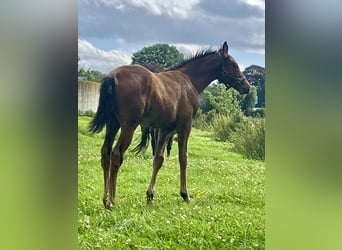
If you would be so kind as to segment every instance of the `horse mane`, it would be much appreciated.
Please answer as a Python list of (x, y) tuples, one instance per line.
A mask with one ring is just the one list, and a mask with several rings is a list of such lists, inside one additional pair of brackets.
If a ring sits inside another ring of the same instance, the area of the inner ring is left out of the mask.
[(184, 60), (178, 64), (168, 69), (171, 70), (175, 70), (183, 66), (188, 63), (196, 60), (207, 56), (210, 55), (217, 53), (217, 50), (214, 50), (210, 48), (208, 49), (201, 49), (197, 51), (191, 56), (188, 58)]

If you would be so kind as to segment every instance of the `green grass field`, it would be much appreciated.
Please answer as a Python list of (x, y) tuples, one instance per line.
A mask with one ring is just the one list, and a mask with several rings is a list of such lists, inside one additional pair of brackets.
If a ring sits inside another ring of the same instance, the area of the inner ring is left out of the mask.
[(150, 147), (144, 154), (136, 155), (129, 151), (137, 144), (141, 134), (138, 128), (132, 144), (125, 155), (125, 159), (118, 176), (116, 200), (116, 207), (111, 211), (104, 209), (102, 202), (103, 188), (103, 175), (100, 163), (100, 151), (103, 141), (104, 132), (90, 137), (87, 132), (87, 127), (90, 117), (79, 117), (78, 148), (78, 241), (79, 249), (229, 249), (265, 249), (265, 162), (242, 159), (242, 155), (232, 152), (230, 144), (216, 141), (209, 132), (193, 129), (189, 141), (189, 154), (187, 176), (187, 183), (191, 202), (185, 203), (179, 194), (179, 172), (177, 143), (175, 141), (170, 157), (166, 158), (157, 178), (155, 197), (152, 205), (147, 205), (145, 194), (152, 172), (152, 156)]

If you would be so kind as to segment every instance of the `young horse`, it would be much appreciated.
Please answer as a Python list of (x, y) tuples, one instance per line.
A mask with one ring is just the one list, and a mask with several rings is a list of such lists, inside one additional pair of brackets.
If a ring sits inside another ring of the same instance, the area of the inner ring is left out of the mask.
[[(185, 201), (189, 201), (186, 181), (187, 151), (188, 140), (191, 129), (192, 119), (199, 107), (199, 95), (213, 80), (217, 79), (229, 88), (233, 87), (242, 94), (248, 93), (250, 85), (239, 69), (238, 64), (228, 53), (228, 46), (226, 41), (218, 51), (207, 50), (199, 52), (192, 58), (185, 61), (179, 65), (159, 73), (154, 73), (142, 66), (134, 65), (122, 66), (112, 71), (103, 79), (100, 91), (99, 103), (96, 115), (90, 124), (91, 133), (100, 132), (106, 125), (106, 133), (101, 152), (101, 162), (104, 174), (104, 188), (103, 203), (106, 208), (114, 207), (117, 175), (124, 158), (124, 154), (130, 144), (136, 127), (140, 124), (144, 127), (160, 128), (153, 165), (152, 177), (146, 193), (148, 202), (152, 202), (154, 195), (156, 178), (164, 160), (165, 142), (174, 131), (178, 134), (178, 141), (180, 172), (180, 194)], [(112, 148), (115, 136), (121, 127), (121, 133), (116, 145)]]
[[(148, 141), (151, 140), (152, 154), (154, 157), (155, 155), (155, 151), (159, 133), (159, 129), (155, 128), (146, 127), (141, 127), (141, 131), (142, 135), (141, 137), (141, 141), (133, 150), (133, 152), (139, 153), (142, 151), (146, 150), (146, 149), (148, 145)], [(158, 64), (153, 62), (148, 62), (150, 63), (145, 63), (143, 66), (147, 68), (154, 73), (158, 73), (164, 71), (168, 70), (167, 69), (162, 67)], [(167, 153), (168, 158), (169, 156), (171, 151), (173, 138), (172, 134), (167, 141), (167, 145), (166, 147)]]

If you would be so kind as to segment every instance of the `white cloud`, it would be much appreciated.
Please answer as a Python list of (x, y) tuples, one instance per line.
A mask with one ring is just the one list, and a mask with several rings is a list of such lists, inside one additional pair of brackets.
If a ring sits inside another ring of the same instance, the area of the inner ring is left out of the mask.
[(131, 58), (132, 54), (125, 51), (115, 50), (111, 50), (107, 51), (97, 48), (92, 44), (86, 40), (78, 39), (78, 54), (80, 58), (80, 66), (86, 69), (94, 70), (98, 70), (104, 73), (107, 73), (118, 66), (130, 64), (131, 62)]
[[(265, 0), (219, 0), (215, 1), (183, 0), (85, 0), (79, 0), (78, 25), (79, 38), (93, 42), (92, 49), (87, 47), (87, 57), (81, 55), (81, 61), (90, 68), (106, 68), (102, 70), (108, 72), (114, 65), (110, 56), (121, 62), (124, 55), (128, 58), (120, 64), (129, 64), (132, 53), (146, 46), (161, 42), (176, 46), (178, 50), (184, 54), (186, 59), (199, 49), (220, 46), (224, 41), (228, 42), (230, 48), (239, 56), (238, 61), (246, 65), (255, 64), (264, 65), (265, 39)], [(101, 60), (91, 58), (91, 52), (95, 53), (98, 59), (101, 55)], [(111, 51), (95, 50), (105, 46), (107, 50), (114, 49)], [(122, 52), (119, 48), (122, 48), (128, 52)]]
[[(263, 7), (265, 2), (261, 0), (234, 0), (228, 1), (224, 0), (210, 1), (188, 0), (159, 0), (79, 0), (79, 36), (83, 39), (90, 37), (99, 39), (103, 42), (107, 39), (113, 48), (139, 46), (161, 42), (176, 44), (178, 49), (187, 56), (194, 50), (196, 51), (199, 47), (189, 48), (192, 44), (199, 44), (205, 46), (215, 46), (227, 41), (230, 47), (243, 51), (255, 51), (260, 55), (264, 46), (265, 21)], [(123, 46), (120, 41), (123, 41)]]
[(164, 1), (158, 0), (97, 0), (96, 3), (99, 4), (101, 3), (107, 6), (113, 7), (118, 10), (124, 11), (132, 7), (136, 7), (141, 8), (153, 15), (159, 16), (163, 15), (167, 15), (170, 17), (181, 18), (183, 19), (188, 18), (194, 6), (201, 2), (198, 0), (186, 0), (188, 1), (180, 0), (162, 0)]
[(246, 4), (251, 6), (256, 7), (262, 10), (265, 10), (265, 0), (239, 0), (242, 2)]

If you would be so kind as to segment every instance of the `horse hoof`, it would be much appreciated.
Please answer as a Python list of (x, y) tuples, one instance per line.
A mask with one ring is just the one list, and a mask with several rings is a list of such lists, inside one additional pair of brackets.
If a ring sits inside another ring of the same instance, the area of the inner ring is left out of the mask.
[(153, 200), (153, 195), (149, 196), (147, 196), (147, 200), (146, 198), (147, 201), (147, 204), (152, 204)]
[(107, 199), (108, 200), (103, 200), (104, 206), (106, 209), (111, 210), (112, 210), (112, 209), (114, 206), (112, 202)]
[(187, 198), (183, 198), (184, 200), (184, 202), (189, 203), (190, 202), (190, 198), (188, 196)]
[(183, 193), (181, 192), (180, 194), (184, 201), (186, 202), (190, 202), (190, 199), (187, 193)]
[(154, 194), (151, 192), (147, 191), (146, 194), (147, 205), (148, 204), (152, 204), (153, 198), (154, 198)]

